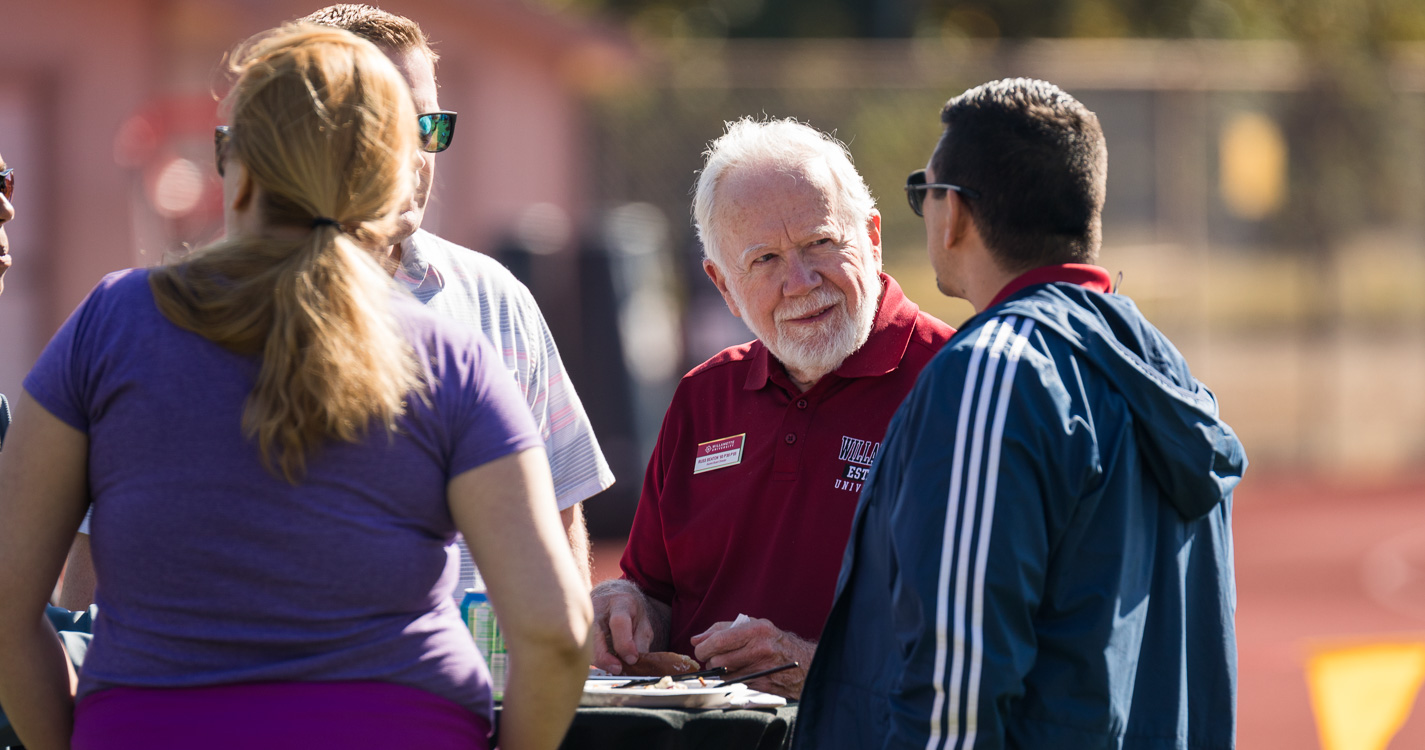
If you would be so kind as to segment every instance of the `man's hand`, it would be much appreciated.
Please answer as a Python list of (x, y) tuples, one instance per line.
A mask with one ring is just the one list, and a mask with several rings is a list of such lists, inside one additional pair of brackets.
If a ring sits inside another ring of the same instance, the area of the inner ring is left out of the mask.
[(668, 639), (669, 606), (648, 598), (632, 581), (619, 579), (602, 582), (592, 590), (596, 635), (594, 639), (594, 665), (616, 675), (623, 674), (624, 665), (636, 662), (641, 654), (654, 650), (662, 650)]
[(798, 699), (817, 644), (780, 629), (767, 619), (749, 619), (744, 622), (718, 622), (702, 633), (691, 638), (695, 657), (708, 668), (727, 667), (729, 679), (797, 661), (800, 666), (746, 683), (754, 689), (793, 699)]

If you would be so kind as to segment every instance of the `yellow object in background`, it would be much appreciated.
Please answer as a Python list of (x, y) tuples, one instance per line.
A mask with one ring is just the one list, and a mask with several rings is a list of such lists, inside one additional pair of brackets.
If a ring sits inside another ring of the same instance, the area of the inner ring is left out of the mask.
[(1283, 207), (1287, 197), (1288, 149), (1285, 137), (1278, 125), (1265, 114), (1243, 111), (1231, 117), (1223, 127), (1219, 143), (1219, 191), (1225, 207), (1236, 217), (1257, 222), (1272, 215)]
[(1407, 719), (1425, 678), (1425, 642), (1412, 643), (1384, 643), (1319, 649), (1308, 659), (1307, 674), (1312, 703), (1323, 750), (1384, 750)]

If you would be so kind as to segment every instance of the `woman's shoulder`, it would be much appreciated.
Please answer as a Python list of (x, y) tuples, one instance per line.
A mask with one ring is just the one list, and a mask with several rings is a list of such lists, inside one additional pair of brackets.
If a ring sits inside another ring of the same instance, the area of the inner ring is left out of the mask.
[(112, 305), (116, 304), (121, 305), (146, 298), (152, 300), (152, 295), (148, 281), (152, 269), (146, 268), (129, 268), (108, 273), (95, 285), (86, 298), (85, 305), (90, 306), (98, 304)]
[(116, 325), (127, 328), (133, 325), (147, 325), (147, 319), (142, 324), (136, 319), (144, 317), (133, 313), (155, 308), (149, 282), (150, 268), (130, 268), (108, 273), (98, 281), (70, 317), (80, 326), (86, 328), (101, 324), (110, 329)]
[(95, 289), (122, 293), (131, 292), (137, 289), (147, 289), (149, 277), (152, 269), (148, 268), (129, 268), (107, 273), (96, 285)]

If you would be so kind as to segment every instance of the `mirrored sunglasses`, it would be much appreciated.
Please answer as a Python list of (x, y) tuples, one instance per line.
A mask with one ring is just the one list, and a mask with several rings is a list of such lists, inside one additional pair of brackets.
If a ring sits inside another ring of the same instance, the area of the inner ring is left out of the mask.
[[(418, 115), (418, 126), (421, 149), (427, 152), (438, 153), (447, 149), (451, 145), (458, 113), (451, 111), (442, 111)], [(231, 138), (231, 126), (217, 126), (214, 133), (215, 163), (217, 171), (220, 177), (224, 176), (224, 152)]]
[(913, 212), (918, 216), (923, 217), (923, 204), (926, 191), (933, 189), (952, 190), (967, 198), (975, 199), (980, 197), (979, 193), (972, 189), (946, 183), (927, 183), (925, 169), (913, 171), (908, 177), (905, 187), (909, 204)]
[(4, 180), (0, 187), (0, 193), (3, 193), (4, 198), (8, 201), (12, 199), (14, 191), (14, 168), (8, 168), (0, 171), (0, 180)]
[(425, 113), (418, 115), (419, 136), (422, 150), (431, 153), (438, 153), (447, 149), (451, 144), (455, 128), (457, 113), (452, 111), (438, 111), (440, 112)]

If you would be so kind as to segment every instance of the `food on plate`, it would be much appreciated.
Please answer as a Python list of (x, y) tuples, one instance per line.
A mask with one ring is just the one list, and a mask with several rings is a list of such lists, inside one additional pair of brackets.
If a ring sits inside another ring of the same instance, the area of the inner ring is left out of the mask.
[(674, 682), (670, 676), (663, 676), (659, 681), (653, 684), (636, 686), (641, 689), (654, 690), (687, 690), (688, 686), (680, 682)]
[(643, 676), (650, 677), (675, 675), (699, 670), (700, 666), (697, 661), (685, 655), (672, 652), (649, 652), (641, 655), (636, 663), (624, 666), (623, 673), (628, 676)]
[(648, 682), (640, 684), (626, 684), (618, 687), (636, 690), (685, 690), (708, 687), (707, 681), (701, 677), (696, 678), (696, 685), (691, 679), (684, 681), (675, 681), (671, 676), (664, 676), (656, 682)]

